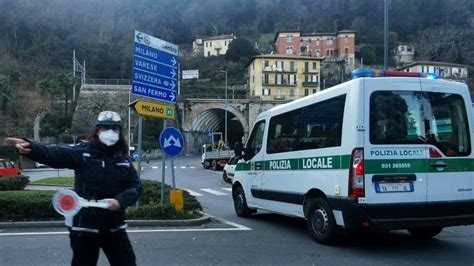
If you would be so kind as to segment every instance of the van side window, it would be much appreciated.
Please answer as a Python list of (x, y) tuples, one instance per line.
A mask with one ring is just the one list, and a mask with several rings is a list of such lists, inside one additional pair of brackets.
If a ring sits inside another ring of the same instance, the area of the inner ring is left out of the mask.
[(337, 97), (310, 105), (304, 108), (303, 116), (301, 126), (301, 136), (299, 150), (317, 149), (321, 148), (341, 146), (342, 128), (345, 103), (346, 95), (342, 95)]
[(260, 121), (255, 125), (247, 143), (246, 151), (247, 153), (246, 158), (251, 158), (257, 154), (261, 149), (263, 141), (263, 137), (265, 128), (265, 120), (261, 120), (263, 121)]
[(267, 153), (270, 154), (275, 153), (288, 152), (297, 150), (298, 141), (299, 137), (298, 130), (300, 123), (302, 109), (298, 109), (293, 111), (275, 116), (270, 119), (268, 136), (267, 143)]

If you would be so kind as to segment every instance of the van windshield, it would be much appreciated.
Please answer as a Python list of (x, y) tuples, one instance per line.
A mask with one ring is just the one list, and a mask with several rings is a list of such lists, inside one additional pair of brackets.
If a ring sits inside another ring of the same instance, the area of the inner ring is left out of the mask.
[(377, 91), (372, 94), (370, 98), (370, 143), (375, 144), (433, 144), (442, 152), (447, 156), (466, 156), (470, 154), (471, 146), (470, 141), (468, 120), (464, 100), (460, 95), (447, 93), (424, 92), (416, 91)]

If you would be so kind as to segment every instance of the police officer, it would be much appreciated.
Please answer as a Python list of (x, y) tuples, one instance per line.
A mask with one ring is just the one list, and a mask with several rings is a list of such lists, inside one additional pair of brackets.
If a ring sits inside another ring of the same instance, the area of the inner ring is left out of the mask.
[(93, 208), (82, 208), (78, 214), (70, 218), (66, 218), (66, 224), (69, 228), (70, 234), (70, 244), (73, 252), (72, 265), (97, 265), (100, 247), (107, 257), (111, 265), (136, 265), (135, 255), (125, 229), (127, 225), (124, 220), (126, 208), (134, 204), (138, 199), (140, 191), (140, 180), (127, 154), (128, 146), (122, 133), (122, 122), (119, 114), (112, 111), (104, 111), (99, 114), (96, 125), (86, 141), (72, 147), (48, 146), (24, 139), (14, 138), (6, 138), (7, 143), (15, 145), (19, 153), (39, 162), (55, 168), (64, 168), (75, 169), (75, 179), (74, 190), (80, 196), (88, 200), (96, 200), (112, 198), (107, 209)]

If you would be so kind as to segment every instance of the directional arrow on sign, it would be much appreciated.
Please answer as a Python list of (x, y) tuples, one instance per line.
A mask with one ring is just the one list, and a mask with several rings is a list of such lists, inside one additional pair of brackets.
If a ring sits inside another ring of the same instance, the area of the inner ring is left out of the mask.
[[(175, 107), (174, 105), (164, 104), (153, 102), (142, 100), (136, 100), (130, 104), (135, 110), (139, 115), (147, 116), (152, 117), (157, 117), (169, 119), (174, 119), (175, 117)], [(173, 92), (171, 98), (174, 99), (175, 97)]]
[(172, 146), (178, 147), (180, 148), (182, 147), (180, 142), (179, 139), (175, 138), (172, 134), (168, 139), (165, 138), (163, 147), (166, 148)]
[(174, 90), (175, 88), (175, 84), (173, 80), (172, 80), (170, 84), (172, 89)]
[(175, 58), (173, 57), (172, 56), (171, 62), (173, 66), (175, 66), (177, 62)]
[(174, 78), (176, 75), (176, 71), (175, 73), (174, 69), (171, 69), (170, 75), (171, 73), (172, 76), (170, 77)]
[(140, 31), (136, 36), (138, 42), (142, 42), (143, 39), (142, 34)]
[(172, 91), (170, 94), (171, 101), (174, 102), (175, 97), (176, 98), (174, 93)]

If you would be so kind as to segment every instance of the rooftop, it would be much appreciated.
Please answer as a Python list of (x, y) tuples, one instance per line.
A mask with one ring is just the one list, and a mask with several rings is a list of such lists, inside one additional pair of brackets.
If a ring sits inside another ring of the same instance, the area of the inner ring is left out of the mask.
[(455, 67), (460, 67), (467, 68), (467, 65), (452, 63), (444, 62), (426, 61), (416, 61), (398, 68), (397, 70), (402, 70), (413, 66), (422, 65), (436, 66)]

